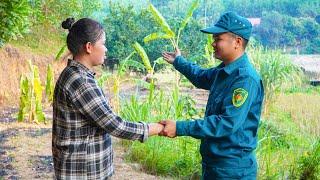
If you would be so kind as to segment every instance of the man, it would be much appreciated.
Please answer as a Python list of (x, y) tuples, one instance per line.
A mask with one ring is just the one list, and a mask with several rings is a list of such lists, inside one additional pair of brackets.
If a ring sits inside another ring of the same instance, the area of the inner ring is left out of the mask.
[(175, 53), (164, 52), (163, 56), (166, 61), (174, 65), (175, 68), (189, 79), (196, 87), (208, 90), (210, 91), (206, 108), (205, 117), (201, 119), (185, 121), (161, 121), (166, 126), (162, 133), (168, 137), (183, 136), (190, 136), (201, 140), (200, 150), (202, 157), (202, 179), (256, 179), (257, 171), (257, 165), (254, 152), (257, 142), (257, 133), (263, 100), (264, 92), (261, 79), (249, 61), (245, 49), (252, 31), (252, 25), (248, 20), (232, 12), (228, 12), (223, 14), (214, 26), (201, 30), (202, 32), (212, 34), (214, 41), (212, 45), (215, 51), (215, 58), (222, 60), (221, 64), (214, 68), (207, 69), (203, 69), (187, 61), (182, 57), (179, 49), (177, 47)]

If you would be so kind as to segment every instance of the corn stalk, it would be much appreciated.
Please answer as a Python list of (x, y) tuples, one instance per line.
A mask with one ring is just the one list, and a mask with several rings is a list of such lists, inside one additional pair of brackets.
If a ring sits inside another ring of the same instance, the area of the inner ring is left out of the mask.
[(28, 117), (28, 122), (34, 122), (36, 123), (45, 122), (45, 117), (42, 108), (42, 92), (44, 88), (41, 84), (38, 67), (34, 65), (32, 65), (31, 61), (28, 61), (29, 65), (30, 73), (26, 76), (23, 75), (20, 80), (20, 104), (18, 116), (18, 121), (20, 122), (24, 120), (27, 115)]
[(208, 63), (206, 65), (207, 67), (211, 67), (215, 65), (216, 62), (214, 56), (214, 50), (212, 46), (213, 40), (212, 36), (211, 35), (207, 35), (207, 42), (204, 49), (205, 49), (205, 54), (202, 56), (207, 59)]
[(54, 85), (54, 74), (53, 69), (51, 64), (50, 63), (47, 67), (46, 84), (45, 90), (47, 99), (49, 103), (52, 103), (53, 101)]
[(116, 112), (119, 113), (120, 111), (120, 97), (119, 95), (121, 83), (125, 81), (126, 80), (122, 80), (122, 77), (126, 71), (130, 66), (138, 68), (143, 68), (144, 66), (138, 62), (130, 60), (131, 58), (135, 53), (136, 52), (131, 52), (125, 59), (121, 61), (118, 69), (116, 74), (113, 76), (113, 80), (112, 93), (114, 94), (113, 105)]

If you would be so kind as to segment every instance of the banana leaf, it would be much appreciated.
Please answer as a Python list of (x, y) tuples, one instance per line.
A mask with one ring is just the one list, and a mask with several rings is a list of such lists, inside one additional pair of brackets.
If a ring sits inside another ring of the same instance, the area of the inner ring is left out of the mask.
[(191, 19), (194, 11), (197, 9), (200, 3), (200, 1), (199, 0), (195, 0), (195, 2), (194, 0), (190, 8), (187, 12), (186, 16), (183, 20), (179, 28), (178, 32), (177, 43), (177, 47), (178, 45), (179, 39), (181, 32), (186, 26)]
[(143, 39), (145, 44), (146, 43), (147, 43), (154, 40), (161, 39), (168, 39), (173, 38), (173, 36), (169, 34), (164, 34), (160, 32), (156, 32), (158, 33), (153, 33), (147, 36)]
[(174, 37), (175, 35), (175, 33), (173, 32), (163, 16), (161, 14), (150, 2), (148, 8), (152, 14), (154, 19), (155, 19), (156, 23), (158, 23), (160, 25), (164, 32), (170, 36)]

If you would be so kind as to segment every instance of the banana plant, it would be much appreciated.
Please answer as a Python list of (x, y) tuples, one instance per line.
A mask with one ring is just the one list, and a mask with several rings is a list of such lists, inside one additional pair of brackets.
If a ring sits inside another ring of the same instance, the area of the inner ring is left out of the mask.
[[(148, 75), (153, 76), (154, 72), (154, 66), (152, 67), (148, 56), (145, 51), (143, 47), (137, 42), (136, 41), (133, 45), (133, 46), (135, 50), (141, 58), (143, 62), (144, 66), (148, 73)], [(151, 79), (149, 89), (149, 104), (151, 104), (154, 96), (154, 91), (155, 87), (154, 82), (154, 80), (151, 76)]]
[(188, 23), (192, 18), (193, 12), (199, 7), (200, 1), (201, 0), (194, 0), (185, 17), (181, 23), (177, 33), (177, 36), (176, 34), (168, 24), (165, 19), (159, 11), (153, 6), (151, 2), (149, 2), (148, 10), (151, 12), (152, 16), (157, 24), (161, 27), (162, 31), (160, 32), (155, 32), (149, 35), (144, 38), (144, 43), (147, 43), (154, 40), (161, 39), (168, 39), (170, 40), (173, 47), (178, 47), (181, 34), (181, 33)]

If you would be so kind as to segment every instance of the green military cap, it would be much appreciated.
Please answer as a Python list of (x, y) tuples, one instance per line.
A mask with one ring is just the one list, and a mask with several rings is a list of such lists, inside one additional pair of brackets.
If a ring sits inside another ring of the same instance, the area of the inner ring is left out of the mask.
[(234, 12), (227, 12), (222, 15), (221, 16), (217, 22), (211, 27), (206, 28), (201, 30), (201, 32), (212, 34), (218, 34), (226, 32), (230, 32), (240, 36), (241, 37), (247, 40), (249, 40), (252, 30), (252, 25), (249, 20), (239, 15)]

